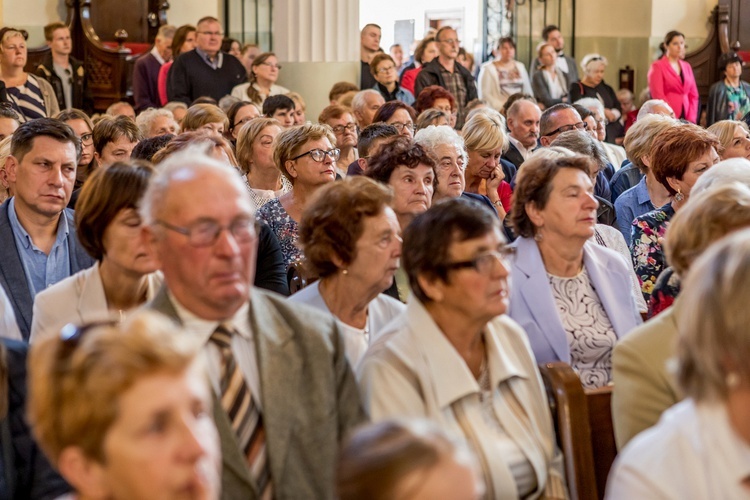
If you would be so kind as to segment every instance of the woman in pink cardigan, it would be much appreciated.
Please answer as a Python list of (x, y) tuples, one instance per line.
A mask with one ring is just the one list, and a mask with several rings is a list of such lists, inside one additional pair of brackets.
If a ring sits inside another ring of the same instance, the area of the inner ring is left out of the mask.
[(683, 33), (671, 30), (666, 36), (661, 46), (663, 56), (652, 64), (648, 74), (648, 81), (651, 98), (664, 100), (672, 107), (677, 117), (696, 124), (699, 117), (699, 96), (692, 68), (689, 63), (683, 60), (685, 55), (685, 42)]

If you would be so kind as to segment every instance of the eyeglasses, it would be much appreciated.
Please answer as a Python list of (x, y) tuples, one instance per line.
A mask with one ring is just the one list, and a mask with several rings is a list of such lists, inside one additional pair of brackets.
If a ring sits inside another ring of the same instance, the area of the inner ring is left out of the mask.
[(316, 162), (323, 162), (325, 157), (327, 156), (333, 161), (337, 161), (340, 156), (340, 149), (336, 148), (326, 151), (319, 149), (314, 149), (299, 155), (290, 159), (293, 161), (298, 159), (304, 156), (309, 155)]
[(277, 64), (265, 62), (259, 64), (262, 65), (266, 66), (270, 68), (275, 68), (279, 70), (283, 67), (282, 66), (278, 64)]
[(227, 226), (223, 226), (212, 220), (201, 220), (194, 223), (187, 227), (181, 227), (173, 225), (164, 221), (158, 220), (154, 222), (168, 229), (184, 235), (188, 237), (188, 242), (191, 246), (198, 247), (205, 247), (213, 245), (218, 239), (221, 232), (225, 229), (229, 231), (237, 243), (247, 243), (252, 241), (256, 238), (255, 224), (254, 220), (250, 218), (241, 218), (233, 221)]
[(451, 45), (456, 44), (456, 45), (460, 45), (461, 41), (457, 39), (443, 39), (445, 40), (440, 40), (437, 42), (444, 43)]
[(88, 134), (83, 134), (80, 138), (82, 144), (88, 146), (92, 144), (93, 144), (93, 134), (91, 133), (86, 133)]
[(416, 127), (413, 123), (404, 123), (394, 122), (389, 124), (391, 125), (397, 129), (400, 134), (405, 128), (414, 132)]
[(579, 123), (564, 125), (556, 129), (549, 133), (544, 135), (546, 137), (552, 136), (561, 133), (569, 131), (576, 129), (581, 130), (588, 130), (588, 124), (585, 122), (577, 122)]
[(607, 119), (605, 118), (603, 118), (599, 120), (594, 120), (597, 122), (598, 126), (601, 126), (606, 127), (609, 123)]
[(381, 68), (377, 70), (377, 73), (382, 74), (388, 73), (389, 72), (395, 70), (395, 66), (391, 66), (387, 67)]
[(510, 257), (515, 253), (515, 247), (505, 246), (497, 251), (492, 251), (482, 254), (471, 260), (448, 263), (441, 265), (445, 270), (454, 270), (472, 268), (481, 274), (487, 274), (492, 272), (496, 263), (499, 262), (505, 265)]
[(346, 125), (339, 125), (332, 128), (333, 132), (338, 135), (344, 133), (345, 130), (351, 132), (355, 132), (357, 131), (357, 127), (356, 123), (350, 123)]
[(223, 36), (224, 33), (221, 31), (217, 31), (213, 32), (209, 31), (199, 31), (196, 33), (200, 34), (203, 34), (209, 36)]

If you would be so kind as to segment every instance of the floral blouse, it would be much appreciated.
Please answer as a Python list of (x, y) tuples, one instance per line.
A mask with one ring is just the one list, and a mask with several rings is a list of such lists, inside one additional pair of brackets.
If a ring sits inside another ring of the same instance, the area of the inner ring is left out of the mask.
[(259, 209), (257, 213), (257, 217), (265, 221), (270, 227), (278, 238), (282, 253), (284, 258), (284, 262), (287, 267), (293, 262), (300, 261), (303, 259), (303, 251), (297, 247), (298, 235), (298, 225), (296, 221), (290, 217), (280, 202), (278, 198), (268, 202)]
[(667, 267), (659, 276), (653, 289), (648, 305), (648, 319), (655, 316), (671, 306), (674, 302), (681, 289), (681, 282), (678, 276), (674, 271), (672, 267)]
[(631, 244), (630, 248), (635, 272), (641, 285), (641, 291), (647, 303), (648, 303), (659, 275), (666, 267), (666, 259), (661, 242), (665, 235), (666, 231), (675, 212), (670, 202), (664, 206), (637, 217), (633, 222), (631, 233)]

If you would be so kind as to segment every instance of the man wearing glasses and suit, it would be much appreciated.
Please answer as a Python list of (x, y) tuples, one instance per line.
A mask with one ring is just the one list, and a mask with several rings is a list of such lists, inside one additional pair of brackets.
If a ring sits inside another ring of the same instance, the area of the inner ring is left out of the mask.
[(214, 415), (221, 440), (223, 460), (222, 498), (333, 498), (334, 465), (339, 443), (347, 431), (365, 419), (353, 373), (346, 359), (343, 340), (334, 318), (252, 287), (257, 249), (255, 218), (247, 189), (232, 168), (191, 149), (162, 163), (143, 200), (141, 211), (146, 228), (144, 232), (160, 263), (166, 285), (149, 306), (169, 316), (205, 343), (209, 376), (216, 396)]

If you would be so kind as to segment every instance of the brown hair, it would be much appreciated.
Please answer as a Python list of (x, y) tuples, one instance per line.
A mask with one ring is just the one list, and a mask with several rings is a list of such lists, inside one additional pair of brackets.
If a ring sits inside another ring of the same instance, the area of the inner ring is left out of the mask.
[(229, 160), (231, 166), (238, 168), (237, 160), (230, 144), (225, 138), (202, 130), (198, 131), (184, 132), (176, 136), (164, 147), (155, 153), (152, 158), (152, 164), (157, 165), (175, 153), (182, 151), (192, 145), (199, 144), (206, 144), (205, 154), (212, 156), (211, 149), (220, 148), (225, 152)]
[(343, 82), (338, 82), (333, 85), (329, 93), (329, 101), (334, 101), (343, 95), (351, 91), (355, 91), (356, 92), (360, 90), (356, 84), (350, 82), (342, 81)]
[(195, 27), (191, 25), (183, 25), (178, 28), (175, 32), (171, 46), (173, 57), (175, 59), (180, 55), (182, 47), (186, 40), (188, 35), (193, 32), (197, 31)]
[(181, 126), (184, 132), (194, 131), (199, 129), (206, 124), (215, 123), (223, 123), (225, 130), (229, 128), (228, 118), (224, 112), (216, 105), (203, 103), (205, 104), (195, 104), (189, 107), (187, 112), (182, 121)]
[(240, 169), (245, 175), (250, 172), (250, 166), (252, 159), (254, 143), (264, 129), (270, 126), (276, 126), (282, 128), (280, 124), (276, 119), (264, 117), (257, 117), (244, 124), (239, 131), (236, 144), (236, 153), (237, 159)]
[(326, 137), (333, 146), (336, 140), (331, 128), (326, 125), (309, 122), (303, 125), (297, 126), (282, 130), (277, 137), (274, 150), (274, 162), (280, 170), (283, 175), (294, 185), (295, 180), (288, 171), (286, 165), (287, 161), (299, 154), (301, 147), (309, 141), (315, 141)]
[(591, 172), (596, 169), (589, 158), (579, 155), (554, 159), (532, 156), (523, 165), (516, 178), (516, 186), (513, 197), (513, 206), (511, 212), (511, 225), (518, 236), (530, 238), (536, 234), (536, 227), (528, 216), (526, 209), (527, 205), (534, 204), (537, 209), (541, 210), (545, 208), (551, 194), (553, 181), (557, 174), (564, 168), (571, 168), (583, 171), (589, 178)]
[(420, 113), (425, 110), (434, 107), (434, 102), (438, 99), (445, 99), (449, 101), (452, 111), (456, 111), (456, 101), (453, 95), (449, 91), (438, 85), (431, 85), (424, 88), (419, 94), (416, 99), (414, 106), (417, 113)]
[(92, 132), (93, 134), (94, 148), (97, 153), (101, 155), (105, 146), (109, 143), (118, 140), (121, 136), (126, 136), (130, 142), (139, 142), (143, 138), (139, 128), (132, 119), (123, 115), (113, 116), (105, 115), (95, 125)]
[(328, 120), (341, 118), (344, 114), (348, 113), (353, 116), (353, 112), (349, 108), (336, 104), (331, 105), (323, 109), (318, 118), (319, 123), (327, 124)]
[(373, 76), (377, 76), (377, 68), (380, 63), (384, 61), (389, 61), (394, 64), (395, 68), (395, 62), (392, 57), (388, 54), (381, 52), (375, 55), (370, 62), (370, 71)]
[(627, 154), (627, 158), (644, 174), (647, 172), (649, 167), (643, 163), (643, 157), (648, 155), (655, 139), (661, 131), (671, 127), (679, 127), (680, 123), (667, 116), (651, 114), (639, 119), (629, 128), (625, 136), (623, 144)]
[(346, 265), (351, 264), (356, 257), (356, 244), (363, 232), (365, 218), (377, 216), (392, 202), (393, 195), (390, 188), (363, 176), (353, 176), (340, 182), (330, 183), (317, 191), (313, 199), (302, 215), (299, 228), (299, 242), (305, 254), (306, 264), (313, 275), (323, 278), (334, 274), (339, 270), (332, 258), (336, 256)]
[(437, 182), (436, 168), (437, 164), (433, 156), (424, 149), (420, 144), (416, 144), (406, 136), (400, 135), (387, 140), (382, 144), (375, 155), (371, 157), (368, 163), (367, 171), (365, 175), (382, 183), (387, 185), (393, 172), (399, 167), (402, 166), (412, 169), (421, 164), (428, 166), (433, 170), (434, 177), (433, 186), (436, 186)]
[(61, 29), (71, 29), (67, 25), (59, 21), (48, 24), (44, 26), (44, 36), (46, 41), (51, 42), (53, 39), (53, 35), (56, 30)]
[(426, 37), (420, 41), (415, 50), (414, 55), (414, 59), (421, 64), (423, 64), (423, 60), (424, 53), (429, 43), (433, 42), (437, 43), (437, 42), (434, 36), (429, 36), (431, 37)]
[(669, 192), (673, 196), (677, 193), (667, 180), (670, 177), (681, 180), (686, 171), (689, 164), (699, 158), (712, 148), (721, 154), (723, 149), (719, 141), (714, 135), (697, 125), (688, 123), (675, 127), (670, 127), (662, 131), (654, 138), (649, 155), (652, 170), (656, 178)]
[(140, 202), (154, 169), (148, 164), (133, 162), (117, 162), (105, 169), (96, 169), (85, 182), (76, 205), (75, 216), (77, 237), (84, 249), (97, 261), (101, 261), (106, 252), (103, 242), (104, 233), (120, 211), (126, 209), (138, 209)]
[(249, 84), (246, 93), (247, 96), (250, 101), (262, 106), (263, 100), (259, 92), (254, 88), (253, 84), (257, 81), (255, 73), (253, 71), (254, 68), (266, 62), (271, 57), (276, 57), (275, 53), (271, 52), (265, 52), (255, 57), (251, 65), (251, 69), (247, 79)]

